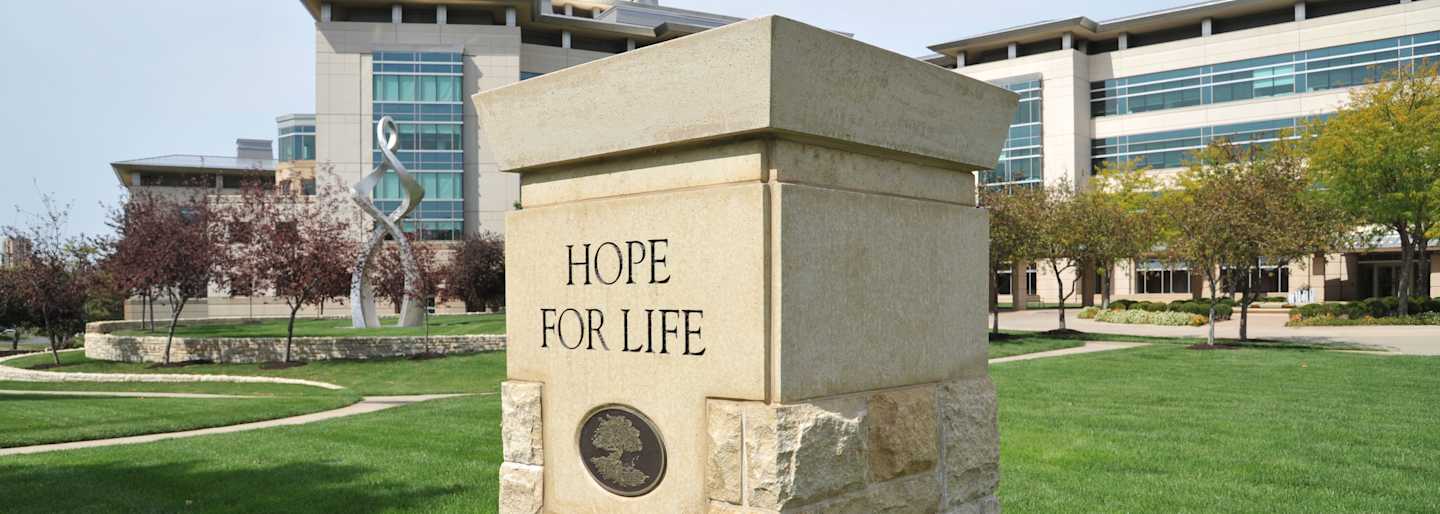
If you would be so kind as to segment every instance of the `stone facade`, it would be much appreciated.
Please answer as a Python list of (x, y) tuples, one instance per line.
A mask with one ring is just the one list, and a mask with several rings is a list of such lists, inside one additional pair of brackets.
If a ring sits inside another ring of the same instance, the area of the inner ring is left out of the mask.
[(1001, 509), (995, 495), (999, 477), (998, 437), (995, 389), (987, 377), (967, 379), (779, 405), (757, 402), (709, 400), (707, 483), (711, 512), (777, 513), (997, 513)]
[[(506, 348), (506, 335), (468, 335), (462, 336), (400, 337), (297, 337), (292, 341), (292, 359), (303, 361), (342, 359), (362, 359), (411, 356), (424, 353), (453, 354), (501, 351)], [(203, 360), (219, 363), (251, 363), (281, 361), (284, 357), (286, 338), (191, 338), (175, 337), (170, 352), (172, 362)], [(90, 359), (126, 362), (163, 362), (166, 336), (119, 336), (112, 332), (141, 328), (140, 321), (90, 323), (85, 339), (85, 354)], [(242, 323), (247, 320), (222, 319), (218, 320), (183, 320), (186, 325), (229, 324)]]

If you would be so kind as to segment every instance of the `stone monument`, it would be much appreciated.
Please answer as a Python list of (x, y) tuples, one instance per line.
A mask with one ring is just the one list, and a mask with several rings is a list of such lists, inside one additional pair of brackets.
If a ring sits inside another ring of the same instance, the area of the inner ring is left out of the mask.
[(986, 365), (987, 218), (975, 205), (973, 170), (994, 166), (1017, 100), (1012, 92), (782, 17), (765, 17), (718, 28), (475, 95), (483, 130), (502, 170), (520, 173), (524, 208), (507, 216), (508, 378), (502, 388), (503, 463), (500, 473), (500, 512), (684, 512), (998, 512), (998, 438), (995, 394)]

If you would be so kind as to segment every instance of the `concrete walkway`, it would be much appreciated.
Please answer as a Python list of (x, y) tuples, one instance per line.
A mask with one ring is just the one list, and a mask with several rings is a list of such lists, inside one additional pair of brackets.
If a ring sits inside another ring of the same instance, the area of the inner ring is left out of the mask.
[(144, 443), (166, 440), (247, 431), (274, 427), (298, 425), (380, 411), (394, 407), (439, 399), (466, 396), (465, 394), (440, 394), (436, 395), (386, 396), (365, 397), (362, 401), (339, 409), (278, 419), (204, 429), (116, 438), (0, 449), (0, 456), (40, 453), (54, 451)]
[[(140, 374), (61, 372), (34, 370), (6, 366), (3, 362), (27, 356), (26, 354), (0, 358), (0, 381), (47, 382), (94, 382), (117, 383), (143, 382), (150, 383), (209, 382), (234, 383), (265, 383), (299, 385), (318, 387), (333, 390), (340, 390), (345, 388), (339, 385), (309, 380), (268, 377), (193, 374)], [(61, 352), (83, 351), (83, 348)]]
[(1102, 342), (1086, 342), (1083, 346), (1049, 351), (1031, 353), (993, 359), (988, 360), (991, 365), (1009, 362), (1048, 358), (1090, 353), (1126, 349), (1150, 345), (1148, 343)]
[[(1289, 315), (1277, 313), (1251, 313), (1248, 334), (1252, 338), (1311, 344), (1360, 344), (1404, 355), (1440, 355), (1440, 326), (1353, 326), (1331, 327), (1285, 327)], [(1181, 327), (1115, 324), (1079, 319), (1077, 309), (1066, 309), (1067, 328), (1085, 332), (1168, 337), (1205, 337), (1208, 327)], [(1029, 331), (1045, 331), (1058, 328), (1057, 313), (1054, 309), (1036, 310), (1001, 313), (1000, 321), (1001, 329)], [(1216, 336), (1224, 338), (1238, 338), (1239, 325), (1237, 309), (1235, 320), (1219, 322), (1216, 327)]]
[(35, 395), (58, 396), (101, 397), (148, 398), (212, 399), (243, 399), (266, 398), (261, 396), (185, 393), (147, 392), (104, 392), (82, 391), (51, 391), (29, 390), (16, 390), (0, 389), (0, 395)]

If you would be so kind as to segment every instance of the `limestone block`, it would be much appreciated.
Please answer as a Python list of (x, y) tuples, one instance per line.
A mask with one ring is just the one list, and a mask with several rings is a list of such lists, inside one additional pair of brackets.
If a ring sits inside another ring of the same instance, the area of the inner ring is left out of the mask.
[(938, 512), (941, 493), (939, 481), (934, 472), (913, 477), (874, 484), (865, 490), (849, 494), (836, 499), (809, 506), (793, 511), (797, 514), (933, 514)]
[(931, 470), (936, 464), (938, 453), (935, 394), (933, 386), (920, 387), (888, 391), (872, 395), (869, 401), (869, 428), (868, 432), (870, 475), (872, 482), (887, 481), (898, 477)]
[(539, 466), (543, 464), (542, 424), (541, 413), (542, 384), (533, 382), (505, 381), (502, 385), (502, 436), (503, 458), (508, 463), (526, 464)]
[(543, 488), (543, 467), (506, 462), (500, 467), (499, 490), (499, 514), (537, 514), (542, 512), (544, 495)]
[[(992, 167), (1018, 100), (1015, 94), (968, 77), (785, 18), (770, 16), (738, 23), (604, 59), (604, 65), (577, 66), (473, 96), (481, 124), (492, 129), (487, 133), (502, 170), (515, 171), (660, 146), (707, 141), (765, 130), (780, 131), (820, 141), (944, 161), (963, 171)], [(533, 99), (583, 97), (590, 100), (586, 109), (570, 109), (561, 102), (537, 101)], [(534, 64), (527, 54), (538, 49), (522, 44), (522, 61)]]
[(784, 405), (747, 404), (745, 414), (746, 471), (750, 493), (748, 505), (755, 508), (784, 510), (832, 498), (863, 487), (867, 473), (865, 430), (866, 405), (864, 397), (856, 396), (811, 403)]
[(707, 405), (707, 430), (709, 438), (709, 448), (706, 475), (706, 489), (710, 499), (739, 505), (742, 500), (741, 488), (743, 468), (743, 426), (742, 408), (740, 403), (720, 400), (708, 400)]
[(994, 493), (999, 481), (999, 439), (995, 388), (988, 377), (945, 382), (939, 389), (940, 432), (944, 449), (944, 470), (947, 496), (946, 507), (953, 508)]
[(968, 502), (946, 510), (944, 514), (1001, 514), (1001, 507), (999, 501), (995, 496), (991, 495)]

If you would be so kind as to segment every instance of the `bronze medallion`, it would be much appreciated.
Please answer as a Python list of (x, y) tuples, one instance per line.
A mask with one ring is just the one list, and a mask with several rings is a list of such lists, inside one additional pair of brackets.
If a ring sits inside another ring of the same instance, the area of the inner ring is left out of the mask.
[(652, 491), (663, 479), (666, 469), (666, 452), (662, 438), (652, 422), (634, 408), (620, 405), (606, 405), (591, 412), (584, 420), (579, 431), (579, 447), (581, 460), (592, 477), (609, 492), (626, 497), (642, 496)]

